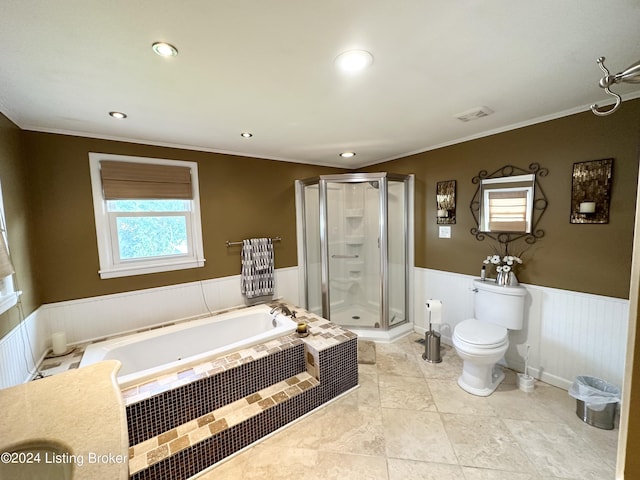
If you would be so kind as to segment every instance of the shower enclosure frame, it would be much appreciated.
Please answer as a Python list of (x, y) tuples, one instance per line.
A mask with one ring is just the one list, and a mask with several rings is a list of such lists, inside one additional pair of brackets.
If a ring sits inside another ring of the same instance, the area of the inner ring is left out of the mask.
[[(307, 230), (305, 226), (307, 215), (305, 197), (305, 187), (318, 185), (318, 215), (320, 242), (320, 285), (322, 316), (331, 320), (331, 306), (329, 252), (328, 184), (332, 182), (345, 184), (378, 182), (378, 207), (379, 217), (378, 233), (379, 241), (380, 279), (378, 290), (380, 304), (379, 315), (380, 328), (366, 327), (362, 328), (346, 327), (355, 331), (362, 338), (368, 338), (379, 341), (391, 341), (413, 330), (413, 240), (413, 222), (414, 176), (382, 172), (378, 173), (355, 173), (328, 175), (323, 175), (296, 181), (296, 193), (298, 240), (298, 254), (300, 269), (300, 299), (306, 308), (310, 307), (309, 284), (309, 274), (307, 262)], [(404, 319), (396, 324), (390, 325), (389, 279), (389, 218), (388, 181), (400, 182), (404, 184), (403, 246), (404, 250)]]

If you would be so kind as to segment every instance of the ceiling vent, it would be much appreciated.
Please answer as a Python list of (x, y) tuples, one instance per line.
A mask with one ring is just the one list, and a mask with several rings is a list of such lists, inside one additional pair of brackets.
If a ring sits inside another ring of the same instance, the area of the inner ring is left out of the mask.
[(480, 118), (485, 117), (493, 113), (493, 110), (485, 106), (477, 107), (455, 115), (453, 116), (463, 122), (467, 122), (475, 120)]

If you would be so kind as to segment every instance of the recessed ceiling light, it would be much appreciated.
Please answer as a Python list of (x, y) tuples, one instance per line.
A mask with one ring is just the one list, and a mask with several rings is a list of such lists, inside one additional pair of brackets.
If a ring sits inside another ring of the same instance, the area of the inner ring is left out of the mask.
[(356, 155), (355, 152), (343, 152), (339, 154), (340, 157), (345, 158), (350, 158), (355, 156)]
[(127, 118), (127, 115), (125, 113), (116, 111), (112, 111), (108, 114), (112, 117), (118, 119), (122, 119)]
[(153, 51), (158, 55), (165, 57), (177, 56), (178, 52), (177, 48), (172, 45), (168, 43), (162, 42), (155, 42), (152, 46)]
[(248, 132), (243, 132), (239, 135), (241, 135), (241, 137), (246, 138), (250, 138), (254, 135), (252, 133)]
[(353, 73), (358, 72), (366, 68), (372, 64), (373, 60), (372, 54), (364, 50), (349, 50), (338, 55), (335, 60), (335, 64), (342, 70), (349, 73)]

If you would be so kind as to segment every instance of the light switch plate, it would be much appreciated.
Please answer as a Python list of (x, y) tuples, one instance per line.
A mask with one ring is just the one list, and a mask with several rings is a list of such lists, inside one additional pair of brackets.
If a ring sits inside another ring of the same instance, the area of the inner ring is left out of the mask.
[(449, 226), (439, 226), (439, 238), (451, 238), (451, 227)]

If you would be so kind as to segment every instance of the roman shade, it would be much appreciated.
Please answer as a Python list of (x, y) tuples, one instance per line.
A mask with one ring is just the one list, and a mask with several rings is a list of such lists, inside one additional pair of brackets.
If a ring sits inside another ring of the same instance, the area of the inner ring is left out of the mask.
[(193, 199), (193, 193), (190, 167), (186, 167), (171, 165), (140, 163), (119, 161), (103, 160), (99, 162), (103, 196), (105, 200), (130, 199)]
[(490, 214), (489, 223), (489, 227), (491, 231), (502, 232), (523, 232), (527, 230), (527, 220), (526, 216), (527, 210), (527, 192), (522, 190), (508, 192), (492, 191), (488, 191), (489, 209)]

